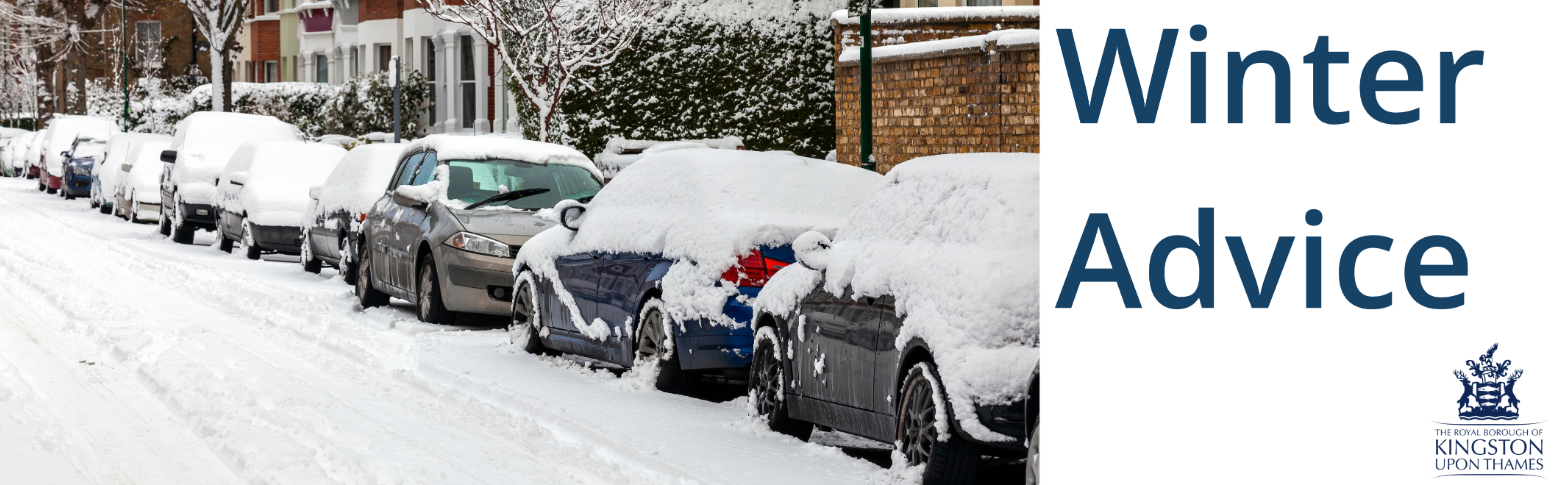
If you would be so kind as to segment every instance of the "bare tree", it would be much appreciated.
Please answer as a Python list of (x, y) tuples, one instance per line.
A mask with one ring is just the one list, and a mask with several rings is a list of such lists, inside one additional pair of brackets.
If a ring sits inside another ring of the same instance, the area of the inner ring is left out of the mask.
[(231, 111), (231, 66), (228, 59), (238, 39), (237, 32), (241, 27), (247, 4), (247, 0), (180, 0), (190, 9), (197, 28), (210, 44), (212, 107), (213, 111)]
[(539, 140), (549, 142), (553, 120), (569, 90), (587, 70), (610, 65), (622, 51), (626, 50), (652, 18), (666, 6), (666, 0), (463, 0), (419, 0), (432, 15), (442, 19), (470, 26), (474, 32), (495, 46), (511, 84), (517, 86), (538, 115)]
[[(107, 0), (26, 0), (18, 3), (0, 2), (0, 18), (10, 29), (9, 41), (14, 52), (29, 52), (33, 70), (51, 93), (45, 91), (39, 94), (46, 101), (58, 99), (68, 92), (77, 94), (74, 98), (66, 97), (63, 109), (70, 112), (85, 113), (85, 85), (89, 74), (87, 67), (88, 60), (101, 55), (103, 46), (110, 43), (109, 37), (119, 33), (118, 24), (107, 22), (106, 12), (119, 10)], [(134, 7), (140, 7), (139, 1), (129, 2)]]

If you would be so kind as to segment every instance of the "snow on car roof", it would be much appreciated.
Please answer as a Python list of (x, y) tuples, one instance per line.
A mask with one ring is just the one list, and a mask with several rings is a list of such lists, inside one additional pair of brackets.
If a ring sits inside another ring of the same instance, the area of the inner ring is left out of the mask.
[(576, 150), (565, 146), (498, 135), (432, 135), (411, 142), (404, 150), (432, 149), (437, 152), (439, 160), (469, 160), (504, 159), (543, 164), (568, 164), (586, 168), (599, 178), (604, 178), (596, 166), (585, 156)]
[(126, 195), (133, 195), (135, 200), (150, 201), (159, 199), (159, 180), (164, 163), (160, 159), (160, 153), (171, 146), (172, 136), (157, 134), (136, 134), (135, 138), (130, 144), (127, 159), (132, 166), (131, 170), (123, 185), (127, 186)]
[(295, 126), (270, 116), (235, 113), (202, 111), (191, 114), (179, 122), (171, 146), (178, 154), (170, 175), (171, 180), (179, 186), (179, 195), (186, 203), (209, 203), (214, 201), (214, 191), (209, 188), (185, 190), (192, 187), (182, 187), (187, 183), (209, 184), (214, 182), (239, 146), (248, 141), (263, 140), (302, 140), (302, 134)]
[[(735, 288), (715, 285), (721, 272), (737, 263), (737, 258), (759, 247), (787, 244), (800, 234), (813, 230), (833, 235), (853, 208), (862, 202), (881, 175), (851, 166), (790, 155), (759, 152), (710, 149), (683, 149), (648, 155), (624, 170), (589, 203), (577, 233), (558, 226), (543, 232), (521, 247), (517, 259), (555, 282), (555, 257), (589, 251), (659, 254), (676, 261), (663, 280), (664, 309), (677, 320), (701, 317), (731, 325), (735, 323), (722, 313), (722, 307)], [(577, 202), (562, 201), (558, 209)]]
[[(237, 209), (247, 213), (247, 219), (251, 224), (271, 226), (296, 226), (311, 199), (307, 196), (312, 186), (323, 182), (346, 153), (344, 149), (332, 144), (291, 140), (263, 140), (245, 143), (236, 150), (222, 175), (221, 190), (225, 211)], [(232, 187), (231, 174), (246, 171), (248, 179), (241, 188)]]
[[(839, 297), (850, 286), (853, 292), (895, 296), (896, 312), (905, 317), (896, 344), (899, 349), (915, 337), (930, 345), (947, 393), (964, 429), (978, 438), (995, 439), (975, 418), (974, 405), (1007, 403), (1026, 396), (1030, 376), (1039, 359), (1038, 228), (1039, 154), (953, 154), (919, 158), (897, 165), (848, 219), (832, 241), (824, 274), (824, 289)], [(802, 265), (790, 265), (773, 277), (751, 306), (765, 312), (786, 316), (819, 283), (821, 274)]]
[(396, 168), (401, 155), (408, 144), (375, 143), (356, 147), (348, 152), (324, 181), (318, 204), (318, 210), (325, 214), (340, 210), (356, 213), (366, 213), (383, 194)]

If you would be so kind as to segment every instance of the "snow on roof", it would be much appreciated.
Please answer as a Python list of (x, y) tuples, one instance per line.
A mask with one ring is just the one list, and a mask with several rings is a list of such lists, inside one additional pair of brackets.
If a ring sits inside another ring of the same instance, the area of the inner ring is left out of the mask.
[[(232, 212), (246, 212), (249, 224), (271, 226), (297, 226), (310, 201), (309, 192), (312, 186), (322, 183), (347, 152), (337, 145), (291, 140), (262, 140), (245, 143), (233, 153), (230, 162), (222, 173), (220, 185), (223, 209)], [(241, 187), (233, 185), (230, 180), (235, 173), (247, 173), (247, 179)]]
[[(899, 349), (915, 337), (929, 344), (947, 393), (964, 430), (982, 439), (998, 439), (975, 419), (974, 405), (1007, 403), (1026, 396), (1030, 376), (1039, 359), (1039, 297), (1038, 288), (1039, 154), (985, 153), (923, 157), (897, 165), (868, 196), (837, 233), (825, 255), (824, 289), (839, 297), (850, 286), (853, 292), (895, 296), (897, 314), (905, 317), (895, 344)], [(751, 305), (759, 311), (788, 316), (820, 280), (821, 272), (793, 264), (775, 275)]]
[(696, 143), (705, 148), (727, 149), (731, 150), (744, 148), (743, 138), (733, 136), (716, 139), (699, 139), (674, 141), (654, 140), (633, 140), (617, 137), (608, 140), (603, 151), (596, 155), (594, 161), (607, 178), (613, 178), (619, 172), (639, 159), (650, 150), (659, 145), (670, 145), (658, 151), (669, 149), (684, 148), (690, 145), (675, 145), (679, 143)]
[[(997, 6), (995, 7), (946, 7), (922, 8), (871, 9), (871, 24), (906, 23), (945, 21), (961, 21), (1003, 19), (1039, 19), (1041, 6)], [(831, 15), (832, 20), (844, 25), (855, 25), (859, 23), (859, 17), (853, 16), (846, 10), (837, 10)]]
[[(871, 51), (872, 59), (878, 59), (922, 55), (966, 49), (978, 49), (985, 50), (990, 45), (1009, 46), (1029, 44), (1037, 44), (1040, 40), (1040, 31), (1035, 29), (1013, 29), (992, 32), (985, 34), (946, 39), (907, 43), (887, 46), (873, 47)], [(838, 63), (857, 63), (860, 58), (860, 49), (856, 47), (844, 48), (838, 57)]]
[(343, 210), (354, 213), (365, 213), (382, 196), (392, 177), (406, 144), (376, 143), (356, 147), (348, 152), (344, 156), (322, 183), (322, 189), (316, 210), (325, 214)]
[(301, 140), (304, 136), (296, 127), (270, 116), (237, 113), (201, 111), (191, 114), (176, 125), (175, 134), (170, 149), (177, 151), (177, 160), (173, 165), (170, 178), (177, 186), (179, 196), (185, 203), (208, 204), (216, 202), (214, 182), (239, 146), (246, 142), (258, 140)]
[[(555, 282), (555, 257), (591, 251), (658, 254), (676, 261), (665, 276), (662, 295), (667, 313), (679, 320), (702, 316), (729, 325), (735, 324), (720, 310), (736, 289), (716, 284), (724, 270), (734, 265), (738, 257), (759, 247), (784, 245), (809, 230), (832, 235), (882, 176), (856, 167), (795, 156), (747, 151), (704, 149), (686, 149), (647, 155), (620, 174), (588, 204), (577, 233), (558, 226), (541, 233), (520, 248), (518, 260)], [(564, 201), (557, 208), (577, 203)], [(589, 323), (576, 321), (582, 329)]]
[(410, 142), (404, 150), (432, 149), (437, 152), (439, 160), (467, 160), (506, 159), (541, 164), (566, 164), (584, 167), (602, 179), (603, 175), (583, 154), (572, 148), (560, 145), (521, 139), (509, 136), (482, 135), (478, 136), (460, 135), (433, 135)]
[(134, 200), (151, 203), (159, 203), (160, 197), (159, 183), (164, 163), (159, 160), (161, 152), (169, 148), (172, 141), (172, 136), (157, 134), (136, 134), (136, 138), (130, 143), (127, 159), (132, 166), (127, 178), (122, 183), (126, 189), (125, 194)]

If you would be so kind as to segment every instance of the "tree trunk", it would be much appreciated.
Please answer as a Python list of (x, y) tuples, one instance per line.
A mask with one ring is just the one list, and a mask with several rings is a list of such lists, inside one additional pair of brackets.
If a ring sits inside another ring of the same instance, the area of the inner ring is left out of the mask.
[(230, 103), (228, 99), (230, 94), (230, 84), (225, 75), (227, 69), (225, 55), (225, 46), (218, 48), (212, 47), (210, 56), (212, 69), (211, 90), (213, 111), (224, 112), (230, 111)]

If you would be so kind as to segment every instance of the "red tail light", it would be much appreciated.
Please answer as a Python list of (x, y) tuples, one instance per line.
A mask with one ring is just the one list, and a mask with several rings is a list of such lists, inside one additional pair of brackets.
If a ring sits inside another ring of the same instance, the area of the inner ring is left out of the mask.
[(734, 283), (738, 286), (753, 287), (763, 287), (769, 278), (778, 271), (791, 263), (765, 257), (759, 249), (739, 259), (736, 265), (730, 268), (722, 275), (722, 279)]

